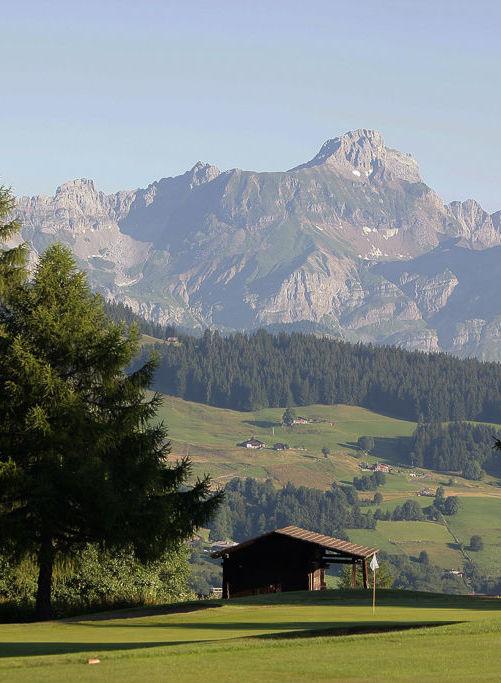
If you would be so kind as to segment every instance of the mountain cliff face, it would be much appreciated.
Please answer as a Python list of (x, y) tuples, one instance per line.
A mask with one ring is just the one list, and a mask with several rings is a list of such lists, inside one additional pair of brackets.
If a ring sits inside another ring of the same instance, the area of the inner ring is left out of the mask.
[[(25, 237), (39, 252), (56, 239), (70, 245), (95, 287), (107, 297), (127, 303), (136, 311), (160, 323), (174, 322), (193, 327), (214, 326), (227, 330), (272, 325), (305, 326), (355, 340), (374, 341), (430, 351), (445, 350), (464, 355), (501, 359), (501, 308), (495, 296), (501, 236), (501, 211), (490, 216), (475, 201), (445, 203), (422, 181), (416, 161), (411, 156), (386, 147), (380, 133), (363, 129), (327, 141), (312, 160), (285, 172), (258, 173), (234, 169), (224, 172), (200, 161), (186, 174), (153, 182), (147, 188), (107, 195), (96, 190), (91, 180), (74, 180), (60, 186), (53, 197), (20, 198), (17, 206)], [(476, 271), (488, 264), (489, 270), (481, 273), (482, 287)]]

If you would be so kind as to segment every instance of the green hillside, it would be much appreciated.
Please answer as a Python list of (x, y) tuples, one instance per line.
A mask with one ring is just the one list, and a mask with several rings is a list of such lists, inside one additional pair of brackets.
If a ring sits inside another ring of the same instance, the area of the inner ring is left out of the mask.
[[(430, 498), (416, 496), (421, 489), (445, 485), (447, 495), (459, 495), (462, 503), (460, 513), (447, 519), (447, 524), (428, 522), (378, 522), (376, 530), (353, 529), (348, 532), (353, 541), (381, 548), (389, 552), (417, 556), (421, 550), (426, 549), (433, 563), (446, 569), (459, 569), (469, 556), (486, 573), (497, 577), (501, 563), (501, 489), (493, 477), (487, 476), (481, 481), (469, 481), (455, 475), (453, 486), (447, 486), (449, 476), (424, 469), (399, 467), (404, 460), (405, 450), (404, 440), (414, 432), (415, 423), (396, 419), (358, 407), (342, 405), (332, 406), (314, 405), (297, 409), (297, 413), (318, 422), (286, 428), (280, 425), (283, 409), (266, 409), (253, 412), (241, 412), (216, 408), (166, 396), (161, 411), (161, 419), (165, 420), (173, 437), (173, 459), (189, 453), (194, 465), (194, 475), (210, 472), (216, 484), (223, 485), (234, 476), (272, 479), (278, 487), (292, 480), (293, 484), (328, 490), (333, 481), (349, 483), (359, 474), (361, 460), (387, 462), (394, 467), (381, 490), (384, 500), (381, 509), (391, 509), (411, 497), (423, 506), (431, 504)], [(376, 444), (374, 454), (368, 457), (355, 445), (361, 435), (373, 436)], [(269, 448), (254, 450), (237, 447), (238, 443), (252, 436), (268, 444)], [(484, 550), (470, 554), (467, 547), (472, 534), (480, 534), (485, 542)], [(286, 451), (274, 451), (270, 446), (279, 441), (289, 443), (290, 449)], [(320, 450), (326, 445), (332, 454), (326, 459)], [(359, 494), (372, 499), (373, 492)], [(460, 549), (458, 541), (466, 548)]]
[[(282, 681), (325, 680), (418, 681), (425, 679), (455, 680), (497, 680), (501, 663), (501, 606), (498, 600), (389, 591), (379, 591), (376, 615), (372, 615), (369, 591), (327, 591), (316, 593), (295, 593), (236, 599), (226, 603), (217, 601), (160, 609), (126, 611), (58, 622), (18, 625), (0, 625), (0, 679), (14, 683), (81, 681), (205, 681)], [(88, 665), (89, 658), (99, 658), (99, 664)]]

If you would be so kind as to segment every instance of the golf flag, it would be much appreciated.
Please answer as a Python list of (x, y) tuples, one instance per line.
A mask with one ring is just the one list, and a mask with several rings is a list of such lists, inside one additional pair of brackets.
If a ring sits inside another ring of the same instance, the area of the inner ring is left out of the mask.
[(375, 610), (376, 588), (376, 570), (379, 566), (377, 559), (376, 553), (374, 553), (369, 566), (373, 573), (373, 589), (372, 612), (374, 616)]

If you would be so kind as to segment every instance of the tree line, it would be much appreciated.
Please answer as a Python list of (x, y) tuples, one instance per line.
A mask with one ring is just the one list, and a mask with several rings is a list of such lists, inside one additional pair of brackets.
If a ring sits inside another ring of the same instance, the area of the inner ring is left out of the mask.
[(498, 450), (495, 445), (499, 434), (493, 426), (463, 422), (454, 422), (443, 424), (433, 422), (431, 423), (418, 425), (410, 443), (409, 454), (410, 464), (440, 471), (458, 472), (467, 479), (476, 480), (481, 478), (483, 470), (495, 475), (500, 473), (501, 458)]
[(299, 406), (316, 403), (331, 405), (341, 403), (361, 406), (402, 418), (421, 422), (459, 420), (481, 420), (494, 422), (501, 417), (501, 364), (481, 362), (474, 359), (460, 359), (444, 354), (427, 354), (394, 348), (350, 343), (299, 333), (274, 335), (261, 330), (253, 334), (238, 333), (224, 336), (217, 332), (207, 331), (200, 337), (182, 335), (180, 345), (159, 346), (160, 362), (155, 385), (160, 391), (214, 406), (247, 411), (267, 407)]
[(250, 478), (243, 480), (235, 478), (225, 486), (224, 499), (217, 514), (209, 523), (211, 537), (215, 540), (228, 538), (241, 541), (284, 526), (295, 525), (315, 532), (346, 538), (345, 528), (375, 528), (375, 519), (370, 511), (363, 512), (356, 490), (349, 486), (340, 486), (333, 484), (331, 490), (325, 492), (301, 486), (297, 487), (290, 482), (281, 489), (275, 489), (271, 480), (263, 482)]

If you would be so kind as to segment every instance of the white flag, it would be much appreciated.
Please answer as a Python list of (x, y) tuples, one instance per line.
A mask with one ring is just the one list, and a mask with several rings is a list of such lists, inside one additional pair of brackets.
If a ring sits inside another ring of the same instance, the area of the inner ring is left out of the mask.
[(374, 554), (371, 560), (370, 564), (370, 568), (373, 572), (380, 567), (379, 566), (377, 559), (376, 554)]

